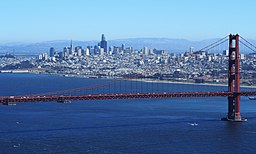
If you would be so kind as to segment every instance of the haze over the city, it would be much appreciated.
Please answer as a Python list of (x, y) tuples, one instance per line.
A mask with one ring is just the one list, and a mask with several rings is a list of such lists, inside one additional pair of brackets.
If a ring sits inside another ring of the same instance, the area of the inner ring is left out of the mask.
[(131, 0), (127, 1), (113, 0), (104, 1), (102, 0), (44, 0), (12, 0), (0, 2), (1, 33), (0, 39), (1, 43), (16, 42), (36, 42), (54, 40), (81, 40), (85, 41), (92, 40), (98, 40), (100, 35), (103, 33), (108, 36), (108, 40), (127, 38), (180, 38), (194, 41), (215, 38), (220, 38), (230, 33), (238, 33), (243, 36), (250, 39), (255, 39), (256, 32), (252, 30), (256, 27), (256, 21), (251, 18), (254, 13), (254, 9), (256, 5), (255, 1), (248, 0), (244, 1), (221, 0), (209, 1), (197, 0), (193, 1), (181, 0), (177, 1), (169, 0), (160, 0), (156, 1), (150, 0)]

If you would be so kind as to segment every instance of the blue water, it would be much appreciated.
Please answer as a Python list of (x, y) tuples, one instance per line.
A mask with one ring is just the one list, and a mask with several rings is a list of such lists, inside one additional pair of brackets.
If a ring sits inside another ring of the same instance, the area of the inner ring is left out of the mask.
[[(51, 102), (47, 103), (30, 103), (18, 104), (15, 106), (0, 106), (0, 153), (154, 153), (252, 153), (256, 152), (255, 146), (256, 144), (256, 102), (250, 101), (245, 97), (242, 98), (241, 107), (242, 116), (248, 118), (248, 121), (243, 123), (232, 123), (219, 120), (226, 115), (227, 109), (227, 98), (215, 97), (213, 98), (202, 98), (150, 99), (124, 100), (92, 101), (77, 101), (70, 104), (64, 104)], [(68, 78), (56, 76), (44, 75), (22, 74), (0, 74), (0, 95), (15, 95), (39, 93), (75, 88), (107, 82), (107, 80), (74, 78)], [(222, 91), (227, 87), (167, 84), (167, 88), (171, 86), (173, 91), (178, 90), (213, 90)], [(192, 124), (197, 122), (198, 126)]]

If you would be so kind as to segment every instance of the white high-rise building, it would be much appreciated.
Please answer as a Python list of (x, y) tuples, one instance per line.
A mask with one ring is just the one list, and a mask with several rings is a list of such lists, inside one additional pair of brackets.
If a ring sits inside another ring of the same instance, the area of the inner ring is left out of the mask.
[(99, 53), (100, 55), (104, 55), (104, 48), (100, 48)]
[(143, 48), (143, 53), (144, 55), (148, 55), (149, 53), (148, 48), (146, 47)]
[(78, 57), (82, 56), (82, 49), (80, 47), (77, 51), (77, 55)]
[(87, 48), (86, 47), (84, 54), (85, 52), (85, 56), (89, 56), (90, 54), (90, 50)]

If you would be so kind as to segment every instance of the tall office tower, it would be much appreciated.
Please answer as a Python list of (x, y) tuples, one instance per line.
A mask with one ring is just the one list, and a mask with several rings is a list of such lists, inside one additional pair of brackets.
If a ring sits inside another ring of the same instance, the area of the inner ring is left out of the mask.
[(69, 56), (69, 47), (64, 47), (63, 51), (64, 53), (65, 58), (66, 57)]
[(94, 51), (94, 47), (92, 46), (87, 46), (87, 47), (89, 50), (90, 55), (94, 55), (95, 54)]
[(124, 52), (125, 48), (125, 44), (122, 44), (122, 49)]
[(107, 42), (105, 37), (103, 33), (102, 36), (100, 44), (100, 47), (103, 48), (105, 53), (107, 53), (107, 49), (108, 51), (107, 46)]
[(70, 50), (73, 51), (73, 43), (71, 39), (70, 46)]
[(74, 56), (74, 54), (73, 43), (71, 39), (69, 50), (69, 55)]
[(90, 51), (87, 47), (84, 52), (85, 57), (86, 56), (89, 56), (90, 55)]
[(149, 54), (148, 49), (149, 48), (145, 47), (143, 49), (143, 53), (144, 55), (148, 55)]
[(95, 45), (94, 48), (94, 55), (98, 55), (100, 52), (100, 48), (102, 47)]
[(50, 57), (54, 57), (55, 53), (55, 48), (51, 47), (50, 50)]
[(76, 48), (75, 46), (75, 52), (78, 57), (82, 56), (82, 47), (81, 46), (77, 46)]

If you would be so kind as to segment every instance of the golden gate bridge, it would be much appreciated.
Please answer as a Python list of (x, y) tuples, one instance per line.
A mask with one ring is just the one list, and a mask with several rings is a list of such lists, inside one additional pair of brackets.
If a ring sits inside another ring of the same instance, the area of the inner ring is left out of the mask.
[[(253, 51), (256, 52), (256, 46), (237, 34), (235, 35), (231, 34), (203, 48), (198, 51), (208, 51), (220, 45), (227, 41), (229, 42), (229, 51), (228, 58), (229, 56), (228, 69), (228, 87), (227, 91), (214, 91), (210, 92), (198, 91), (197, 92), (191, 91), (192, 92), (184, 91), (172, 91), (162, 85), (162, 91), (155, 91), (155, 89), (159, 89), (158, 84), (148, 84), (144, 85), (140, 84), (133, 79), (125, 80), (126, 79), (114, 80), (110, 82), (102, 84), (98, 84), (90, 87), (85, 87), (61, 91), (51, 92), (46, 93), (42, 94), (38, 94), (10, 96), (0, 96), (0, 104), (7, 105), (13, 105), (17, 103), (34, 102), (58, 102), (67, 103), (71, 101), (80, 100), (103, 100), (126, 99), (155, 98), (181, 98), (204, 97), (228, 97), (228, 111), (227, 116), (222, 120), (234, 121), (239, 122), (247, 120), (241, 116), (240, 111), (240, 96), (256, 96), (256, 90), (251, 91), (241, 91), (240, 88), (240, 62), (239, 43), (243, 44), (244, 46)], [(119, 92), (116, 90), (119, 89)]]

